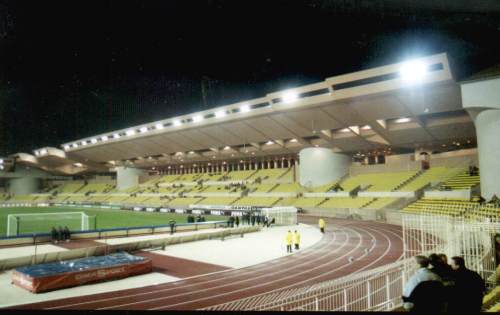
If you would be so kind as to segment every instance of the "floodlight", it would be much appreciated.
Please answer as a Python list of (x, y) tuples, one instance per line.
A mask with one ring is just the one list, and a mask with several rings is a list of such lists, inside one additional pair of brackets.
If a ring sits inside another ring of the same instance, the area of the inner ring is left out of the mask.
[(181, 125), (182, 124), (180, 120), (174, 120), (173, 122), (173, 126), (177, 126), (176, 127)]
[(47, 149), (42, 149), (41, 151), (40, 149), (40, 154), (43, 154), (41, 155), (46, 154), (48, 153), (47, 150)]
[(108, 141), (109, 137), (108, 139), (108, 136), (102, 136), (101, 139), (101, 141), (106, 142), (104, 141)]
[(78, 146), (78, 144), (77, 143), (73, 143), (72, 147), (75, 148), (79, 147)]
[(411, 120), (411, 118), (408, 118), (404, 117), (402, 118), (397, 119), (393, 122), (398, 123), (403, 123), (410, 122)]
[(159, 123), (155, 125), (155, 129), (160, 130), (164, 128), (163, 124), (161, 123)]
[(76, 167), (81, 167), (84, 166), (80, 163), (74, 163), (73, 165)]
[(230, 147), (229, 146), (225, 146), (224, 149), (225, 150), (230, 150)]
[(2, 159), (0, 159), (0, 164), (3, 164), (4, 160)]
[(218, 118), (222, 118), (226, 116), (227, 115), (226, 111), (222, 111), (224, 110), (215, 112), (215, 117)]
[(399, 72), (400, 76), (402, 80), (408, 83), (415, 83), (422, 80), (426, 74), (427, 72), (427, 65), (421, 61), (415, 60), (414, 61), (410, 61), (403, 64), (400, 69)]
[(88, 144), (87, 141), (81, 141), (81, 145), (84, 146), (86, 146)]
[(116, 139), (120, 138), (120, 135), (117, 133), (116, 132), (113, 136), (114, 139)]
[(283, 93), (281, 98), (284, 103), (291, 103), (297, 100), (298, 98), (298, 94), (296, 92), (290, 91), (286, 91), (288, 92)]
[(142, 133), (144, 133), (148, 131), (148, 128), (146, 127), (142, 127), (138, 130)]
[(274, 144), (274, 142), (270, 140), (267, 142), (266, 141), (266, 145), (270, 145)]
[(194, 151), (190, 151), (189, 154), (194, 154), (195, 152)]
[(4, 168), (4, 166), (2, 165), (0, 165), (0, 170), (3, 170)]
[(92, 145), (93, 144), (97, 143), (97, 139), (96, 138), (92, 138), (91, 141)]
[(240, 108), (240, 112), (244, 113), (249, 112), (251, 108), (250, 109), (250, 105), (246, 104), (244, 106), (243, 104)]
[(68, 145), (64, 145), (64, 150), (69, 150), (70, 148), (70, 146)]
[(345, 133), (352, 131), (348, 128), (343, 128), (345, 129), (341, 129), (340, 132)]
[(135, 134), (135, 130), (127, 130), (126, 133), (127, 136), (131, 136)]
[(194, 123), (197, 123), (202, 121), (203, 120), (203, 116), (199, 115), (197, 115), (193, 117), (192, 120)]
[(367, 125), (364, 126), (360, 129), (364, 130), (368, 130), (372, 129), (371, 126)]
[(299, 142), (298, 141), (298, 140), (294, 138), (289, 141), (293, 143)]

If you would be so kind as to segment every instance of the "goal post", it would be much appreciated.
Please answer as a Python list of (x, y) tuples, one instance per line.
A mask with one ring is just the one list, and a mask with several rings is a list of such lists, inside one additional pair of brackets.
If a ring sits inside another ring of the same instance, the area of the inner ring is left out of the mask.
[(58, 228), (59, 226), (63, 227), (67, 226), (70, 231), (83, 231), (95, 229), (95, 216), (90, 216), (83, 212), (57, 212), (53, 213), (27, 213), (9, 214), (7, 217), (7, 236), (14, 236), (22, 234), (37, 233), (49, 233), (53, 227)]
[(275, 225), (297, 225), (297, 208), (293, 207), (273, 207), (271, 208), (264, 208), (261, 210), (263, 215), (268, 216), (270, 220), (275, 219)]

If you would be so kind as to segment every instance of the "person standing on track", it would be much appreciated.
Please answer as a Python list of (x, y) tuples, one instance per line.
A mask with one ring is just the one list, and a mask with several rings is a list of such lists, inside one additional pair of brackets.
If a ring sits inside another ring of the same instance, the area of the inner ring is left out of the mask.
[(324, 219), (322, 218), (320, 218), (319, 221), (319, 227), (321, 231), (321, 233), (324, 233), (325, 223)]
[(237, 228), (238, 228), (240, 223), (239, 217), (237, 216), (236, 215), (235, 222)]
[(294, 232), (294, 240), (295, 250), (299, 250), (301, 237), (300, 233), (296, 230)]
[(286, 236), (285, 241), (286, 239), (287, 249), (287, 253), (292, 253), (292, 249), (293, 237), (292, 232), (289, 230)]

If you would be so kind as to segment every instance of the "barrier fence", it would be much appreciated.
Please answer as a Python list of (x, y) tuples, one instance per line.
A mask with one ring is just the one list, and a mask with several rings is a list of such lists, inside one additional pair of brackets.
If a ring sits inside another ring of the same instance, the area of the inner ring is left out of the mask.
[(304, 287), (295, 288), (286, 290), (279, 290), (206, 308), (203, 310), (218, 310), (229, 311), (233, 310), (286, 311), (388, 311), (402, 305), (401, 297), (404, 283), (404, 261), (399, 261), (394, 263), (345, 277)]

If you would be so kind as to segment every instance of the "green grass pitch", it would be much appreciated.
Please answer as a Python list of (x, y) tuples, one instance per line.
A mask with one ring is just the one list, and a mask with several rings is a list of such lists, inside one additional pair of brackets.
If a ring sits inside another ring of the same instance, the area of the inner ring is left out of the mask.
[[(12, 208), (0, 208), (0, 236), (6, 236), (7, 228), (7, 214), (34, 213), (74, 212), (83, 212), (90, 216), (96, 216), (96, 221), (97, 229), (158, 225), (168, 224), (170, 220), (174, 220), (178, 223), (187, 223), (187, 214), (148, 212), (142, 212), (122, 210), (84, 208), (72, 207), (14, 207)], [(23, 226), (22, 222), (20, 228), (20, 233), (49, 233), (52, 226), (62, 225), (63, 226), (67, 225), (70, 230), (80, 230), (80, 224), (72, 220), (68, 221), (53, 221), (45, 220), (41, 221), (26, 222)], [(226, 220), (225, 216), (205, 215), (206, 221)]]

